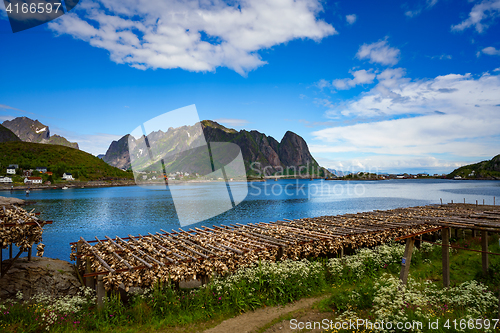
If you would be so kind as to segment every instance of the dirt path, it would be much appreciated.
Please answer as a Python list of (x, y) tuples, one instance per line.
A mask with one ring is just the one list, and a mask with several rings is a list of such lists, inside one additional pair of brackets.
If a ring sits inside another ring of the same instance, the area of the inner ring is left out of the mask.
[(258, 309), (254, 311), (245, 313), (236, 317), (223, 321), (222, 323), (215, 327), (205, 331), (205, 333), (227, 333), (231, 332), (246, 333), (253, 332), (280, 317), (288, 313), (302, 309), (310, 308), (314, 303), (328, 296), (327, 295), (319, 297), (302, 299), (286, 306), (269, 307)]

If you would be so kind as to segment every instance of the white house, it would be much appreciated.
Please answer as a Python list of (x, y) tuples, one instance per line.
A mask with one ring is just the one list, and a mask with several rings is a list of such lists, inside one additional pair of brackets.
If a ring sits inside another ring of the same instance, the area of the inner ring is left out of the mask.
[(67, 180), (74, 180), (74, 179), (71, 173), (64, 173), (62, 177), (62, 179)]
[(42, 184), (42, 178), (40, 177), (27, 177), (24, 179), (24, 183), (27, 184)]
[(0, 177), (0, 183), (12, 183), (12, 178), (8, 177)]
[(7, 170), (7, 174), (16, 174), (16, 170), (15, 167), (8, 167)]

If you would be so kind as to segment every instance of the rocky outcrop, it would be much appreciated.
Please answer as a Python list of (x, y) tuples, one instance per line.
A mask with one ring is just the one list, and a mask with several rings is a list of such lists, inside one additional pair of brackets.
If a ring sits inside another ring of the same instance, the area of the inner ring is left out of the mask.
[(1, 125), (0, 126), (0, 142), (6, 142), (17, 141), (21, 141), (21, 139), (14, 134), (11, 130)]
[[(76, 295), (81, 285), (75, 274), (73, 266), (68, 262), (59, 259), (43, 258), (34, 257), (30, 262), (25, 258), (20, 258), (16, 260), (6, 275), (0, 279), (0, 299), (15, 299), (18, 291), (21, 291), (25, 300), (27, 300), (37, 294), (45, 294), (50, 296), (56, 298), (68, 295), (72, 296)], [(4, 260), (1, 265), (5, 267), (9, 264), (10, 260)]]
[(0, 197), (0, 208), (1, 206), (14, 205), (23, 205), (25, 202), (26, 201), (21, 199), (10, 197)]
[(57, 135), (50, 136), (50, 132), (49, 127), (43, 124), (37, 120), (33, 120), (27, 117), (17, 117), (16, 119), (4, 121), (2, 125), (13, 132), (21, 141), (27, 142), (51, 144), (66, 146), (72, 148), (79, 149), (77, 142), (70, 142), (64, 137)]
[[(213, 121), (205, 120), (201, 122), (204, 136), (207, 142), (228, 142), (236, 144), (240, 147), (248, 176), (259, 176), (263, 174), (270, 175), (288, 169), (292, 170), (302, 166), (308, 166), (316, 174), (323, 176), (325, 171), (321, 168), (312, 156), (304, 139), (295, 133), (288, 131), (280, 142), (269, 136), (254, 130), (250, 131), (229, 129)], [(179, 138), (189, 137), (193, 142), (200, 138), (193, 138), (193, 129), (187, 126), (174, 129), (170, 128), (167, 132), (159, 131), (148, 134), (149, 145), (164, 145), (166, 151), (179, 151), (186, 147), (186, 140), (180, 143)], [(125, 168), (130, 167), (129, 142), (129, 134), (119, 140), (112, 142), (103, 160), (114, 167)], [(171, 171), (179, 171), (192, 173), (197, 164), (196, 158), (180, 154), (177, 158), (182, 160), (176, 160), (172, 162), (172, 157), (169, 158), (170, 162), (167, 167), (167, 173), (169, 167), (179, 168)], [(141, 151), (137, 154), (147, 154)], [(197, 146), (190, 143), (193, 148)], [(135, 144), (135, 139), (130, 141)]]
[(130, 160), (128, 144), (129, 138), (130, 135), (127, 134), (121, 138), (117, 141), (113, 141), (108, 149), (106, 153), (102, 158), (105, 162), (111, 165), (121, 169), (130, 167)]

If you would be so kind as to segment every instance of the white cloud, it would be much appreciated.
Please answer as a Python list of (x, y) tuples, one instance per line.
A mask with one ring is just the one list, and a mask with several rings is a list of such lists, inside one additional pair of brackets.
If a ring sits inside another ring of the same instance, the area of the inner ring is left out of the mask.
[(316, 98), (314, 100), (315, 105), (316, 104), (330, 108), (333, 108), (334, 106), (332, 102), (328, 99)]
[(438, 0), (426, 0), (424, 4), (419, 5), (416, 9), (406, 11), (405, 14), (408, 17), (413, 17), (418, 15), (421, 14), (423, 10), (427, 10), (432, 8), (433, 6), (437, 4)]
[(344, 171), (359, 172), (357, 171), (378, 173), (383, 172), (407, 172), (410, 170), (420, 170), (416, 172), (422, 172), (426, 171), (431, 173), (435, 172), (441, 174), (442, 170), (447, 170), (446, 173), (467, 163), (465, 162), (458, 162), (440, 159), (430, 156), (417, 157), (413, 156), (400, 156), (379, 155), (366, 158), (356, 158), (334, 159), (319, 157), (315, 158), (321, 166), (341, 171)]
[(473, 6), (468, 18), (460, 23), (451, 27), (451, 31), (462, 31), (473, 26), (477, 32), (480, 33), (484, 32), (493, 22), (500, 13), (500, 0), (485, 0), (480, 3)]
[(318, 41), (327, 36), (338, 33), (332, 26), (316, 17), (323, 10), (319, 0), (245, 0), (227, 3), (221, 0), (209, 1), (191, 1), (171, 0), (167, 1), (125, 0), (117, 2), (112, 0), (83, 0), (76, 9), (80, 16), (72, 12), (50, 23), (49, 27), (60, 34), (67, 34), (88, 42), (93, 46), (108, 50), (112, 61), (141, 69), (154, 68), (180, 68), (191, 71), (214, 71), (217, 67), (225, 66), (243, 75), (252, 70), (267, 63), (261, 59), (257, 51), (300, 38), (307, 38)]
[(218, 118), (220, 119), (215, 119), (214, 121), (219, 123), (233, 127), (242, 127), (250, 122), (244, 119), (240, 119), (222, 118)]
[(387, 40), (381, 40), (371, 44), (363, 44), (359, 49), (356, 55), (359, 60), (368, 59), (372, 63), (377, 63), (385, 65), (395, 65), (399, 60), (400, 50), (389, 46)]
[(495, 69), (492, 71), (496, 72), (500, 71), (500, 67)]
[(0, 104), (0, 109), (5, 109), (18, 111), (22, 112), (26, 112), (25, 111), (20, 109), (9, 106), (4, 104)]
[(350, 24), (352, 25), (353, 24), (356, 22), (357, 18), (356, 14), (349, 14), (351, 15), (346, 15), (346, 21)]
[(368, 70), (359, 70), (354, 72), (350, 71), (354, 78), (352, 79), (337, 79), (332, 81), (332, 86), (339, 90), (344, 90), (349, 89), (358, 85), (374, 83), (373, 82), (376, 76), (371, 70), (367, 71)]
[(433, 79), (413, 81), (405, 77), (403, 68), (387, 69), (377, 76), (378, 84), (367, 93), (363, 94), (357, 99), (346, 102), (341, 110), (339, 106), (326, 113), (333, 118), (339, 114), (352, 117), (377, 117), (384, 115), (386, 120), (325, 129), (312, 133), (322, 144), (315, 145), (311, 151), (336, 153), (343, 152), (366, 152), (379, 154), (412, 155), (423, 155), (448, 153), (458, 156), (493, 156), (498, 154), (498, 129), (500, 125), (500, 76), (485, 74), (476, 79), (469, 74), (462, 75), (452, 74), (437, 77)]
[(491, 47), (487, 47), (483, 49), (482, 52), (489, 55), (500, 55), (500, 50), (495, 49), (497, 48)]

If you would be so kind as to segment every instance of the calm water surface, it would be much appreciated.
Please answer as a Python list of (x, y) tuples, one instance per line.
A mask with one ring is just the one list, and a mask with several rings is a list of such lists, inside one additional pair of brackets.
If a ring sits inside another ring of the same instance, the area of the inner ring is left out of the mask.
[[(274, 221), (285, 218), (289, 219), (370, 211), (439, 203), (441, 197), (444, 203), (448, 201), (474, 203), (477, 199), (482, 204), (483, 198), (487, 204), (493, 204), (493, 197), (500, 204), (500, 182), (494, 181), (414, 180), (361, 181), (283, 180), (240, 184), (241, 190), (248, 185), (248, 194), (245, 200), (233, 209), (206, 221), (188, 226), (187, 228), (225, 224)], [(52, 225), (45, 226), (43, 237), (45, 248), (45, 256), (69, 261), (70, 242), (77, 241), (81, 235), (88, 241), (96, 236), (103, 240), (105, 234), (111, 237), (154, 233), (163, 229), (169, 231), (180, 227), (172, 199), (168, 190), (158, 188), (154, 190), (133, 186), (127, 187), (91, 188), (60, 190), (33, 190), (28, 198), (37, 202), (27, 208), (42, 212), (41, 218), (55, 221)], [(210, 195), (206, 184), (185, 185), (184, 203), (192, 203), (193, 211), (197, 207), (194, 193), (206, 192)], [(0, 196), (26, 198), (24, 191), (0, 191)], [(4, 250), (4, 259), (8, 253)]]

